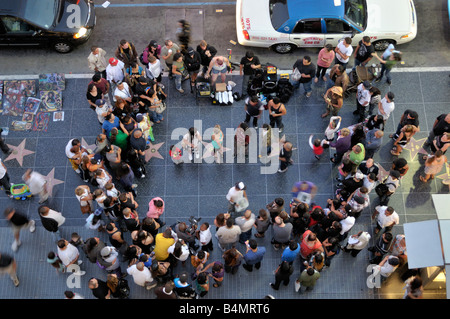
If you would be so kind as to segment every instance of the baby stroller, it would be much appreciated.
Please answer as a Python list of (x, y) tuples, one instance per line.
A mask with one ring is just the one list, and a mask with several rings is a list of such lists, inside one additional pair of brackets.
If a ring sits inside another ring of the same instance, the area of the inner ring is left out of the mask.
[(32, 197), (32, 193), (30, 191), (29, 187), (25, 184), (16, 184), (11, 186), (10, 191), (14, 199), (19, 200), (24, 200), (27, 198), (28, 198)]
[(356, 92), (359, 84), (367, 80), (372, 81), (377, 75), (380, 71), (381, 67), (374, 64), (370, 66), (358, 66), (348, 74), (349, 76), (349, 84), (344, 94), (347, 98), (351, 93)]
[(209, 82), (210, 81), (204, 80), (206, 81), (201, 81), (197, 80), (195, 84), (195, 92), (196, 102), (198, 106), (199, 100), (201, 98), (211, 98), (211, 86)]

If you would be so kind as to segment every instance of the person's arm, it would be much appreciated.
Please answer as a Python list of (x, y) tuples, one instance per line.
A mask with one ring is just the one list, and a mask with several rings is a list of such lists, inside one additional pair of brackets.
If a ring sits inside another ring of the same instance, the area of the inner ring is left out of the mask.
[(239, 75), (242, 76), (243, 75), (243, 71), (244, 65), (242, 64), (240, 64)]
[(311, 146), (311, 149), (314, 149), (314, 146), (312, 142), (313, 135), (311, 134), (309, 138), (309, 142), (308, 140), (309, 144), (310, 148)]

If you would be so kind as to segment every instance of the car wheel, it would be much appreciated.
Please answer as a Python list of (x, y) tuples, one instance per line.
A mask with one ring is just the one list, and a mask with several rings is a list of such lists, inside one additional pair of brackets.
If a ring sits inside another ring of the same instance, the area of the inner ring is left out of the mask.
[(379, 40), (374, 42), (373, 43), (374, 49), (377, 51), (381, 51), (386, 50), (389, 45), (389, 44), (393, 44), (396, 42), (392, 40)]
[(293, 51), (296, 47), (296, 46), (290, 43), (279, 43), (272, 46), (273, 50), (278, 53), (283, 54), (289, 53)]
[(63, 41), (57, 41), (59, 42), (55, 42), (53, 46), (54, 50), (58, 52), (59, 53), (67, 53), (73, 50), (73, 45), (67, 42)]

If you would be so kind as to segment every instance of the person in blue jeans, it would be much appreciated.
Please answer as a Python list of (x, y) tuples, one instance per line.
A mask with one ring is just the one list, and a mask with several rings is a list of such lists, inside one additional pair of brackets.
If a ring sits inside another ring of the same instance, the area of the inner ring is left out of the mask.
[(384, 75), (386, 76), (386, 82), (391, 86), (392, 80), (390, 73), (392, 69), (396, 64), (402, 60), (401, 53), (400, 51), (395, 50), (394, 44), (390, 44), (386, 50), (384, 52), (381, 58), (376, 55), (375, 56), (380, 62), (381, 66), (381, 70), (379, 75), (375, 80), (376, 83), (381, 81)]
[(294, 89), (298, 89), (301, 83), (305, 91), (306, 97), (310, 97), (312, 93), (312, 79), (315, 77), (316, 69), (315, 65), (311, 61), (311, 56), (304, 56), (303, 59), (298, 59), (293, 66), (293, 74), (296, 68), (300, 74), (300, 80), (292, 80), (292, 84)]
[(245, 256), (244, 254), (244, 259), (245, 263), (243, 264), (243, 268), (250, 272), (253, 271), (253, 267), (257, 268), (258, 270), (261, 266), (261, 262), (263, 258), (266, 251), (266, 247), (258, 247), (256, 240), (252, 239), (247, 242), (246, 241), (247, 249)]

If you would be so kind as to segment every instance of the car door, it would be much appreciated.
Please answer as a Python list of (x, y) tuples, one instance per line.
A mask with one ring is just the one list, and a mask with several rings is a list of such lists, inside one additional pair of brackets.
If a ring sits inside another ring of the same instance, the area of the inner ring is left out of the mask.
[(334, 48), (341, 39), (348, 37), (353, 37), (356, 31), (346, 22), (340, 19), (336, 19), (326, 18), (325, 21), (325, 44), (331, 44)]
[(290, 35), (290, 40), (295, 43), (299, 47), (322, 47), (324, 44), (324, 35), (322, 32), (322, 23), (321, 19), (302, 19), (297, 22)]
[(40, 35), (38, 31), (34, 26), (19, 18), (10, 16), (0, 16), (1, 21), (3, 29), (2, 39), (9, 45), (40, 45), (44, 39)]

